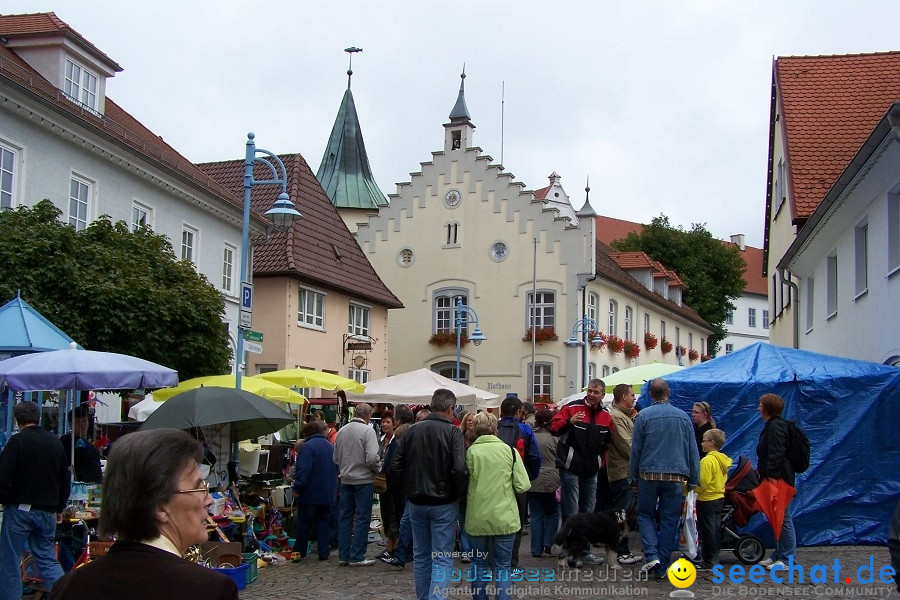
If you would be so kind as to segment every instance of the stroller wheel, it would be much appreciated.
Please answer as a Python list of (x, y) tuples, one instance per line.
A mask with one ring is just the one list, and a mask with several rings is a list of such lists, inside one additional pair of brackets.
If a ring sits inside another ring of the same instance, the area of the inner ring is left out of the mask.
[(750, 534), (742, 534), (736, 542), (733, 552), (740, 562), (747, 565), (757, 564), (765, 556), (765, 547), (761, 539), (754, 535)]

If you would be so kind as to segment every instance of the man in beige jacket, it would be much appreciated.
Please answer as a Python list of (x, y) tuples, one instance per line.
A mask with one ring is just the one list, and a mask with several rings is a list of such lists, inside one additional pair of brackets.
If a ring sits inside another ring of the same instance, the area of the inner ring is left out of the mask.
[[(613, 391), (613, 402), (610, 409), (615, 431), (609, 446), (607, 456), (607, 470), (614, 510), (631, 512), (634, 502), (634, 492), (628, 480), (632, 437), (634, 426), (633, 417), (634, 413), (635, 395), (631, 386), (627, 384), (618, 384)], [(619, 564), (633, 564), (641, 560), (643, 556), (630, 553), (627, 535), (621, 538), (617, 551)]]

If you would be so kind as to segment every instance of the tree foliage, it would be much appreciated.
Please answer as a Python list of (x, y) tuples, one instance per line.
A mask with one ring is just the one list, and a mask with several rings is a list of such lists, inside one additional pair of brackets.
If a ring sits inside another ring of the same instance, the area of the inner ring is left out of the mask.
[(23, 299), (85, 348), (133, 355), (176, 369), (181, 379), (228, 372), (230, 355), (224, 323), (223, 297), (189, 261), (177, 260), (168, 238), (145, 228), (132, 232), (124, 222), (113, 223), (104, 215), (80, 232), (58, 220), (62, 212), (47, 199), (34, 206), (0, 211), (0, 302), (9, 301), (20, 289)]
[(724, 325), (727, 312), (736, 308), (731, 301), (741, 295), (746, 284), (742, 276), (747, 266), (736, 246), (723, 243), (713, 237), (703, 224), (693, 224), (689, 231), (680, 226), (676, 229), (670, 225), (668, 217), (662, 214), (657, 217), (638, 234), (630, 233), (626, 239), (613, 241), (612, 246), (621, 251), (644, 251), (652, 258), (678, 274), (685, 283), (683, 302), (696, 310), (713, 328), (715, 333), (710, 339), (710, 348), (715, 349), (716, 343), (727, 335)]

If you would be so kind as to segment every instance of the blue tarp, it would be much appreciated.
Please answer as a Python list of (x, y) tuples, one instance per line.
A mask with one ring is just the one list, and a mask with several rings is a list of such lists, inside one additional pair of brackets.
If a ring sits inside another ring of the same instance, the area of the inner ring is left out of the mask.
[[(785, 400), (784, 418), (796, 420), (811, 441), (811, 467), (797, 478), (797, 493), (791, 507), (800, 545), (885, 544), (889, 522), (900, 494), (900, 368), (758, 343), (741, 350), (663, 377), (671, 388), (670, 404), (690, 412), (694, 401), (709, 401), (717, 426), (729, 436), (722, 451), (734, 458), (746, 454), (756, 465), (756, 446), (764, 423), (757, 410), (759, 396), (775, 392)], [(748, 528), (772, 543), (771, 529), (765, 519), (756, 516)], [(645, 407), (649, 402), (646, 383), (639, 404)]]

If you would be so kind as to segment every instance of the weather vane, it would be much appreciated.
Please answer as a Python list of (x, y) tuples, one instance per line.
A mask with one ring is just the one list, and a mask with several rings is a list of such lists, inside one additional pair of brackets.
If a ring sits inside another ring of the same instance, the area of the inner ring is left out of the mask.
[(349, 60), (349, 64), (347, 72), (348, 78), (348, 89), (350, 86), (350, 80), (353, 73), (352, 70), (352, 57), (354, 53), (362, 52), (363, 50), (362, 48), (352, 46), (344, 49), (344, 51), (350, 55)]

